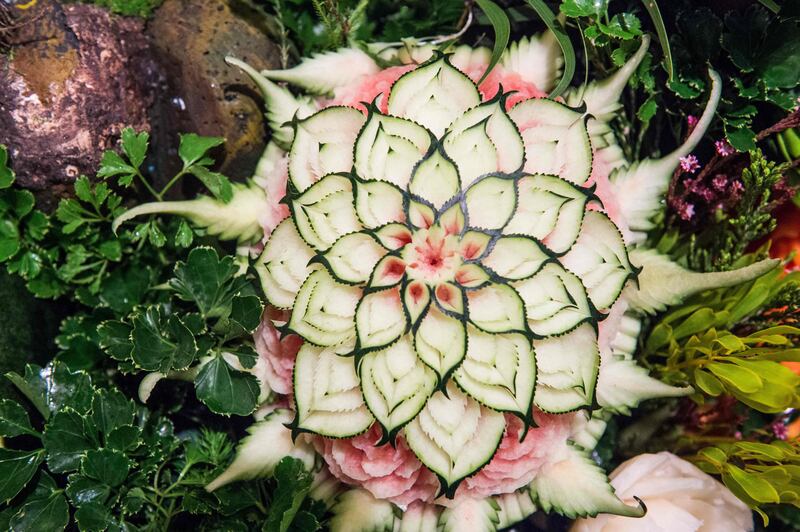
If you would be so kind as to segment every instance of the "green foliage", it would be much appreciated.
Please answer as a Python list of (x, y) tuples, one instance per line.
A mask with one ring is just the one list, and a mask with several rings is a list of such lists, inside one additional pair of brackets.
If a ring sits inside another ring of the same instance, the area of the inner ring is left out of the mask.
[(476, 0), (481, 9), (483, 10), (493, 27), (495, 33), (494, 38), (494, 43), (489, 63), (478, 84), (485, 79), (500, 60), (509, 42), (510, 30), (510, 23), (508, 18), (504, 11), (496, 4), (490, 0)]
[(5, 448), (0, 449), (0, 499), (11, 501), (0, 514), (0, 522), (10, 523), (14, 530), (63, 530), (71, 523), (80, 531), (95, 531), (129, 529), (155, 531), (166, 530), (184, 515), (203, 515), (208, 526), (218, 529), (260, 529), (265, 522), (264, 530), (317, 530), (325, 509), (307, 498), (312, 478), (299, 461), (287, 457), (276, 469), (274, 502), (266, 495), (273, 490), (273, 481), (261, 481), (231, 485), (210, 495), (203, 487), (220, 473), (233, 454), (233, 444), (226, 434), (205, 430), (178, 437), (170, 421), (135, 404), (118, 390), (96, 387), (87, 373), (72, 371), (57, 361), (45, 367), (27, 366), (24, 376), (9, 376), (31, 402), (38, 414), (31, 420), (23, 407), (11, 401), (0, 402), (0, 435), (7, 438)]
[(163, 302), (139, 307), (126, 316), (104, 322), (99, 327), (99, 342), (110, 356), (121, 363), (129, 371), (146, 371), (163, 373), (184, 372), (186, 377), (195, 381), (197, 397), (213, 411), (220, 414), (248, 415), (256, 408), (260, 387), (256, 378), (241, 369), (254, 367), (257, 356), (252, 346), (251, 335), (259, 324), (263, 305), (253, 286), (239, 271), (231, 256), (220, 257), (212, 248), (198, 247), (190, 252), (186, 261), (176, 263), (173, 277), (167, 283), (170, 299)]
[(356, 0), (262, 0), (269, 4), (277, 19), (287, 32), (299, 52), (298, 56), (305, 56), (315, 52), (334, 49), (356, 40), (371, 42), (395, 42), (411, 37), (425, 37), (433, 35), (448, 34), (456, 31), (458, 22), (464, 11), (464, 2), (460, 0), (412, 0), (401, 2), (386, 0), (373, 0), (368, 2)]
[(685, 232), (681, 237), (678, 230), (674, 229), (665, 236), (659, 244), (660, 249), (671, 252), (675, 256), (685, 256), (689, 268), (701, 271), (728, 270), (741, 258), (752, 243), (764, 238), (775, 228), (776, 222), (772, 214), (782, 199), (777, 192), (777, 188), (788, 168), (788, 164), (779, 164), (766, 158), (761, 150), (757, 149), (749, 153), (749, 164), (741, 170), (741, 194), (727, 211), (721, 207), (715, 210), (711, 219), (704, 223), (699, 230), (686, 237)]
[(702, 470), (714, 474), (719, 474), (725, 485), (738, 497), (761, 515), (766, 526), (770, 521), (762, 509), (764, 505), (780, 503), (799, 507), (798, 498), (800, 491), (800, 448), (797, 441), (787, 442), (778, 440), (767, 443), (744, 441), (732, 443), (723, 443), (716, 446), (703, 448), (692, 459)]
[[(761, 412), (778, 413), (788, 408), (800, 407), (800, 377), (779, 362), (800, 360), (798, 345), (800, 329), (786, 325), (769, 326), (753, 331), (739, 332), (735, 328), (750, 316), (754, 315), (788, 287), (797, 286), (798, 275), (781, 276), (779, 268), (761, 277), (735, 287), (707, 291), (691, 298), (682, 305), (668, 311), (651, 330), (644, 343), (643, 356), (665, 381), (673, 383), (688, 383), (695, 387), (696, 392), (692, 399), (702, 403), (707, 396), (714, 397), (724, 394), (732, 395), (750, 407)], [(735, 266), (740, 266), (753, 259), (748, 257)]]

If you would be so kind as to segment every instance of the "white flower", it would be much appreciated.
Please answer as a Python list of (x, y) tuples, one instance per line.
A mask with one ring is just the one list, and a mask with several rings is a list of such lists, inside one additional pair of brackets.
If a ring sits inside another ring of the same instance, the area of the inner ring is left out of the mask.
[(647, 508), (647, 514), (639, 519), (605, 514), (594, 518), (578, 519), (572, 527), (571, 532), (624, 532), (628, 531), (667, 532), (733, 532), (753, 530), (752, 513), (745, 504), (734, 496), (725, 486), (690, 463), (668, 452), (662, 452), (657, 454), (642, 454), (623, 463), (610, 475), (611, 483), (620, 499), (626, 502), (634, 502), (633, 496), (641, 497)]

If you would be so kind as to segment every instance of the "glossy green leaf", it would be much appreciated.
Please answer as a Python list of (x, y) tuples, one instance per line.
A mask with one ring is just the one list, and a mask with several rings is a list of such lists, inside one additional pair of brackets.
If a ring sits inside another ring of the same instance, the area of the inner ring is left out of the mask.
[(122, 426), (133, 424), (134, 418), (134, 403), (119, 391), (114, 389), (102, 389), (97, 391), (93, 399), (92, 406), (92, 420), (96, 428), (105, 435), (109, 434), (115, 429)]
[(0, 402), (0, 436), (12, 437), (24, 434), (36, 435), (39, 433), (34, 430), (30, 423), (28, 415), (24, 408), (17, 403), (7, 399), (2, 399)]
[(780, 501), (780, 497), (774, 487), (767, 481), (755, 474), (747, 472), (732, 464), (728, 464), (727, 469), (727, 473), (730, 479), (734, 481), (745, 493), (754, 500), (760, 503), (776, 503)]
[(44, 454), (41, 450), (27, 451), (22, 451), (0, 448), (0, 501), (5, 501), (9, 500), (15, 496), (27, 485), (37, 470), (39, 465), (44, 458)]
[(15, 532), (55, 532), (63, 530), (67, 525), (69, 518), (69, 506), (63, 492), (48, 475), (42, 474), (34, 491), (27, 497), (19, 510), (10, 520), (10, 528)]
[(98, 443), (92, 432), (88, 418), (87, 418), (70, 408), (65, 408), (52, 416), (43, 433), (43, 441), (47, 456), (48, 465), (51, 471), (55, 473), (67, 472), (77, 470), (83, 456), (88, 450), (96, 448)]
[(744, 393), (753, 393), (759, 391), (764, 384), (758, 374), (748, 369), (733, 364), (713, 362), (706, 366), (709, 370), (722, 381), (729, 386)]
[(195, 381), (197, 397), (214, 412), (223, 415), (247, 415), (253, 412), (257, 405), (257, 400), (260, 392), (258, 381), (252, 374), (233, 369), (226, 363), (222, 357), (216, 357), (203, 366)]
[(202, 161), (206, 156), (208, 151), (215, 147), (222, 145), (226, 139), (219, 137), (205, 137), (192, 133), (180, 135), (179, 155), (184, 163), (185, 167), (188, 167)]
[(716, 397), (724, 392), (724, 386), (717, 377), (702, 369), (697, 369), (694, 373), (695, 384), (704, 392), (709, 395)]
[(8, 151), (5, 145), (0, 144), (0, 189), (4, 189), (11, 186), (15, 179), (15, 175), (8, 164)]
[(132, 340), (133, 344), (132, 357), (135, 363), (144, 370), (166, 372), (173, 369), (186, 369), (194, 360), (198, 351), (198, 347), (194, 337), (191, 332), (177, 315), (164, 316), (159, 306), (154, 306), (138, 313), (133, 318)]
[(149, 133), (143, 132), (137, 134), (132, 128), (128, 127), (122, 131), (121, 137), (123, 150), (135, 168), (139, 168), (143, 163), (145, 159), (149, 142)]
[(488, 65), (485, 71), (477, 83), (479, 85), (485, 79), (500, 60), (508, 44), (510, 33), (510, 23), (508, 18), (503, 9), (491, 0), (476, 0), (478, 5), (486, 15), (494, 30), (494, 44), (491, 57)]
[(558, 20), (552, 11), (543, 0), (526, 0), (529, 5), (534, 9), (545, 24), (555, 37), (562, 51), (564, 58), (564, 71), (562, 77), (557, 85), (548, 96), (550, 98), (555, 98), (562, 94), (569, 86), (575, 73), (576, 63), (576, 59), (574, 49), (571, 42), (562, 25)]
[(128, 474), (132, 462), (121, 452), (113, 449), (95, 449), (87, 451), (81, 462), (81, 474), (99, 481), (113, 488), (118, 486), (123, 483)]

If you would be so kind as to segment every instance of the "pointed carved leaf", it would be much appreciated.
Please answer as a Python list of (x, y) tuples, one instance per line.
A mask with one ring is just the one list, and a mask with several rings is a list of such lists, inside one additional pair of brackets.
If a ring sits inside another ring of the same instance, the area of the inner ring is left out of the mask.
[(592, 170), (592, 149), (586, 123), (586, 115), (558, 102), (543, 98), (526, 100), (515, 106), (509, 114), (520, 130), (528, 156), (524, 168), (525, 172), (556, 175), (579, 186), (586, 182)]
[(527, 278), (538, 272), (551, 258), (537, 241), (529, 237), (521, 236), (501, 236), (495, 243), (490, 252), (480, 263), (485, 266), (503, 278), (514, 280), (519, 280)]
[(586, 206), (589, 199), (585, 191), (555, 176), (537, 174), (524, 177), (518, 181), (518, 207), (513, 217), (504, 229), (504, 234), (522, 234), (530, 236), (542, 242), (551, 250), (557, 253), (563, 253), (571, 247), (579, 233)]
[(310, 245), (318, 251), (325, 251), (342, 236), (362, 229), (354, 208), (352, 186), (351, 181), (341, 175), (328, 175), (308, 189), (300, 196), (291, 202), (293, 217), (302, 238)]
[(468, 331), (468, 347), (466, 357), (454, 376), (459, 386), (472, 397), (486, 406), (496, 410), (515, 413), (526, 419), (530, 414), (536, 378), (536, 363), (529, 339), (520, 334), (488, 334), (469, 326)]
[(514, 173), (522, 168), (525, 156), (525, 151), (522, 138), (515, 125), (506, 113), (501, 100), (492, 100), (470, 110), (456, 120), (449, 128), (443, 142), (446, 153), (458, 164), (462, 187), (466, 189), (477, 177), (490, 173)]
[(421, 360), (435, 371), (440, 381), (445, 380), (452, 371), (462, 360), (466, 351), (466, 333), (464, 324), (457, 319), (446, 315), (432, 305), (428, 310), (414, 335), (414, 347)]
[(490, 176), (481, 180), (469, 188), (465, 195), (468, 223), (470, 227), (492, 230), (502, 229), (512, 217), (517, 207), (517, 194), (515, 182), (511, 179)]
[(355, 316), (356, 306), (361, 296), (361, 289), (337, 283), (325, 269), (318, 269), (309, 276), (298, 293), (293, 305), (289, 328), (307, 341), (320, 346), (346, 346), (351, 344), (355, 338)]
[(396, 81), (392, 88), (388, 103), (388, 110), (390, 114), (414, 121), (424, 126), (439, 138), (452, 122), (466, 111), (480, 103), (480, 95), (474, 83), (465, 75), (451, 65), (445, 57), (433, 60), (404, 75)]
[(441, 149), (437, 149), (419, 163), (414, 172), (409, 185), (409, 192), (431, 202), (438, 210), (448, 200), (454, 197), (460, 191), (460, 182), (457, 168), (453, 162), (444, 156)]
[(296, 416), (291, 428), (312, 432), (329, 437), (351, 437), (368, 429), (375, 420), (365, 405), (354, 366), (353, 358), (339, 356), (333, 350), (319, 348), (306, 343), (301, 348), (297, 355), (294, 372), (294, 397), (296, 408)]
[(534, 277), (513, 284), (524, 302), (528, 325), (533, 333), (542, 336), (556, 335), (569, 331), (582, 323), (593, 319), (592, 309), (585, 290), (579, 278), (556, 263), (549, 263)]
[(392, 222), (402, 222), (406, 218), (403, 209), (404, 193), (397, 187), (387, 182), (381, 181), (369, 181), (355, 180), (355, 208), (359, 219), (365, 227), (373, 229)]
[(421, 461), (438, 476), (446, 493), (452, 496), (461, 480), (473, 473), (491, 460), (502, 438), (505, 428), (505, 419), (503, 414), (484, 407), (458, 390), (455, 386), (449, 385), (446, 396), (443, 392), (435, 392), (418, 416), (404, 428), (407, 444)]
[(617, 227), (604, 213), (597, 211), (590, 211), (586, 213), (578, 239), (567, 254), (560, 261), (565, 267), (580, 277), (594, 306), (599, 309), (608, 309), (615, 302), (627, 282), (635, 273), (629, 261), (624, 241)]
[(562, 336), (533, 341), (537, 365), (537, 384), (534, 400), (538, 408), (551, 413), (568, 412), (584, 406), (590, 406), (593, 400), (600, 361), (596, 333), (590, 324), (583, 324), (576, 329)]
[(347, 107), (329, 107), (297, 123), (290, 152), (289, 173), (291, 182), (299, 192), (303, 192), (314, 183), (327, 174), (351, 171), (353, 164), (353, 151), (356, 138), (366, 119), (362, 113), (355, 109)]
[(423, 127), (412, 121), (385, 115), (373, 110), (358, 138), (355, 149), (355, 170), (358, 176), (366, 180), (380, 180), (390, 182), (404, 189), (407, 187), (414, 167), (428, 150), (431, 142), (431, 134)]
[(367, 406), (384, 429), (387, 434), (391, 435), (417, 415), (433, 391), (436, 383), (436, 374), (419, 360), (413, 348), (411, 336), (405, 336), (387, 349), (366, 355), (360, 362), (359, 372), (362, 388)]
[(518, 293), (511, 286), (499, 284), (490, 284), (485, 287), (467, 292), (469, 315), (469, 320), (480, 329), (490, 333), (513, 332), (522, 332), (526, 330), (525, 323), (525, 310), (523, 301)]
[(407, 319), (403, 309), (399, 287), (370, 293), (364, 296), (359, 303), (356, 312), (356, 328), (358, 339), (357, 349), (370, 350), (386, 346), (397, 340), (407, 330)]
[(375, 266), (382, 257), (388, 252), (374, 237), (366, 233), (359, 232), (345, 235), (338, 239), (319, 259), (328, 269), (334, 277), (343, 282), (353, 284), (367, 282)]
[(264, 293), (271, 304), (279, 308), (290, 308), (298, 291), (311, 271), (307, 265), (314, 255), (314, 251), (300, 236), (291, 219), (287, 218), (282, 221), (272, 233), (256, 266)]

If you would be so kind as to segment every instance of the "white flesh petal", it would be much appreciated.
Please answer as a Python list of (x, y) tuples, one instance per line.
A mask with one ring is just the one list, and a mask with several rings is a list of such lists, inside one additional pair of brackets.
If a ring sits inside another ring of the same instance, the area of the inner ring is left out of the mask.
[(537, 273), (550, 258), (539, 243), (532, 238), (524, 236), (502, 236), (497, 239), (488, 255), (480, 263), (489, 268), (498, 275), (506, 279), (517, 280), (525, 279)]
[(445, 157), (439, 148), (419, 163), (415, 169), (408, 188), (409, 192), (431, 202), (438, 210), (448, 200), (454, 197), (460, 191), (460, 184), (458, 171), (452, 161)]
[(487, 334), (473, 327), (468, 327), (467, 356), (454, 374), (455, 381), (464, 391), (484, 405), (499, 411), (513, 412), (523, 417), (529, 414), (536, 378), (536, 364), (532, 347), (529, 340), (521, 334)]
[(407, 187), (414, 167), (428, 150), (431, 142), (431, 134), (423, 127), (413, 121), (381, 114), (376, 111), (372, 111), (356, 142), (354, 169), (359, 177), (366, 180), (380, 180), (392, 183), (403, 189)]
[(360, 360), (359, 373), (363, 392), (366, 403), (371, 412), (386, 431), (391, 433), (408, 422), (416, 416), (432, 393), (436, 384), (436, 375), (430, 368), (421, 362), (413, 348), (412, 338), (407, 335), (386, 349), (368, 354)]
[(459, 320), (446, 315), (431, 305), (422, 320), (414, 335), (414, 347), (421, 360), (435, 371), (440, 381), (447, 376), (455, 366), (460, 363), (466, 353), (466, 333), (464, 324)]
[(354, 436), (363, 432), (371, 426), (375, 420), (364, 403), (358, 377), (355, 370), (353, 358), (337, 355), (333, 350), (320, 348), (304, 343), (297, 355), (294, 372), (294, 397), (296, 408), (296, 416), (292, 424), (293, 428), (310, 431), (323, 436), (340, 438)]
[(367, 281), (375, 266), (382, 257), (388, 252), (373, 236), (365, 233), (358, 232), (348, 234), (341, 237), (323, 255), (325, 265), (338, 280), (348, 283), (363, 283)]
[(355, 338), (355, 317), (356, 307), (361, 296), (362, 289), (337, 283), (325, 269), (318, 269), (308, 277), (299, 291), (293, 305), (289, 328), (309, 342), (321, 346), (330, 346), (349, 345)]
[(615, 358), (610, 355), (604, 356), (600, 367), (596, 391), (597, 403), (603, 408), (611, 411), (630, 415), (630, 409), (636, 407), (642, 401), (653, 398), (678, 397), (689, 395), (694, 391), (692, 387), (676, 387), (670, 386), (648, 375), (648, 371), (633, 360)]
[(393, 86), (388, 103), (389, 114), (409, 119), (422, 125), (440, 137), (451, 123), (465, 112), (480, 103), (480, 96), (476, 86), (470, 79), (447, 62), (446, 58), (440, 58), (419, 67), (398, 79)]
[(379, 348), (391, 344), (403, 335), (407, 327), (407, 319), (403, 309), (399, 288), (391, 288), (383, 290), (372, 292), (363, 296), (358, 305), (356, 312), (356, 329), (358, 340), (357, 349), (370, 349)]
[(542, 98), (526, 100), (516, 105), (509, 113), (511, 118), (519, 129), (524, 142), (526, 157), (524, 170), (529, 173), (537, 173), (557, 175), (563, 179), (579, 185), (584, 184), (590, 175), (592, 168), (592, 148), (586, 124), (586, 115), (570, 108), (561, 103)]
[(315, 453), (313, 447), (301, 439), (293, 441), (290, 431), (285, 425), (292, 420), (292, 413), (285, 409), (278, 409), (269, 414), (262, 420), (253, 424), (247, 429), (248, 435), (243, 438), (237, 447), (236, 456), (227, 469), (205, 487), (206, 491), (211, 492), (227, 484), (240, 480), (245, 480), (272, 475), (276, 466), (280, 460), (288, 456), (301, 460), (307, 469), (311, 469), (315, 461)]
[(376, 499), (368, 491), (360, 489), (353, 489), (343, 492), (337, 499), (331, 510), (333, 514), (329, 522), (331, 532), (392, 532), (395, 528), (395, 506), (386, 500)]
[(300, 236), (292, 220), (288, 218), (282, 221), (273, 232), (255, 266), (260, 279), (262, 288), (270, 304), (279, 308), (290, 308), (298, 291), (311, 271), (307, 265), (314, 255), (314, 251)]
[(453, 122), (444, 138), (443, 145), (446, 153), (458, 164), (462, 187), (466, 189), (477, 177), (490, 173), (512, 173), (521, 169), (526, 155), (523, 140), (516, 126), (504, 109), (501, 100), (495, 100), (480, 105), (468, 111)]
[(294, 96), (287, 89), (276, 84), (265, 77), (246, 63), (233, 57), (227, 57), (226, 62), (243, 70), (254, 81), (261, 91), (266, 105), (266, 117), (270, 128), (273, 133), (271, 139), (283, 148), (288, 149), (291, 145), (294, 135), (293, 127), (286, 124), (291, 122), (294, 118), (303, 119), (316, 112), (317, 108), (309, 97), (301, 96)]
[(357, 216), (353, 202), (352, 182), (345, 177), (333, 174), (326, 176), (291, 202), (294, 221), (301, 237), (317, 251), (325, 251), (341, 237), (345, 235), (362, 229)]
[(549, 263), (536, 275), (528, 279), (514, 283), (515, 288), (525, 305), (525, 312), (530, 330), (537, 335), (546, 336), (561, 334), (592, 318), (592, 310), (585, 290), (579, 278), (556, 263)]
[(510, 44), (503, 54), (501, 64), (504, 69), (518, 74), (525, 80), (535, 85), (538, 90), (548, 93), (555, 87), (556, 80), (560, 77), (564, 61), (562, 52), (553, 33), (549, 30), (529, 38), (525, 37), (516, 42)]
[(628, 280), (633, 274), (633, 269), (629, 261), (624, 241), (618, 229), (605, 213), (597, 211), (590, 211), (586, 213), (578, 239), (567, 254), (559, 260), (564, 266), (579, 277), (586, 288), (590, 299), (597, 309), (608, 309), (614, 303)]
[(531, 492), (544, 512), (554, 511), (571, 518), (597, 515), (599, 513), (608, 513), (633, 517), (641, 517), (645, 512), (644, 506), (630, 507), (617, 498), (606, 475), (598, 465), (582, 452), (572, 447), (567, 447), (562, 456), (553, 459), (535, 478), (531, 485)]
[(497, 530), (500, 519), (498, 513), (498, 506), (492, 498), (480, 499), (469, 498), (465, 497), (454, 506), (446, 508), (440, 516), (437, 531), (446, 532), (493, 532)]
[(467, 291), (467, 296), (469, 312), (469, 320), (480, 329), (489, 333), (522, 332), (526, 331), (525, 320), (525, 303), (515, 289), (508, 285), (500, 284), (490, 284), (482, 288)]
[(517, 193), (514, 180), (500, 177), (489, 176), (472, 185), (465, 195), (468, 223), (470, 227), (491, 230), (501, 229), (507, 224), (514, 214), (517, 207)]
[(349, 172), (353, 165), (355, 140), (367, 118), (357, 109), (346, 107), (329, 107), (295, 124), (294, 137), (290, 151), (289, 166), (289, 175), (291, 182), (298, 192), (303, 192), (325, 175), (338, 172)]
[(533, 341), (533, 347), (536, 355), (537, 371), (537, 386), (534, 396), (534, 403), (542, 410), (555, 413), (571, 411), (591, 404), (594, 394), (600, 360), (596, 333), (590, 324), (583, 324), (576, 329), (562, 336)]
[(360, 221), (365, 227), (373, 229), (391, 222), (402, 222), (405, 218), (403, 207), (403, 194), (401, 190), (392, 184), (381, 181), (367, 181), (355, 180), (355, 202), (356, 212)]
[(555, 176), (536, 174), (522, 177), (517, 183), (518, 193), (518, 204), (515, 213), (502, 232), (506, 234), (520, 234), (527, 235), (542, 242), (551, 250), (557, 253), (566, 252), (573, 244), (579, 233), (588, 197), (585, 191)]
[(422, 462), (439, 476), (445, 486), (451, 489), (462, 479), (478, 470), (492, 458), (502, 438), (505, 428), (505, 419), (503, 414), (484, 407), (458, 390), (455, 386), (449, 385), (447, 389), (447, 395), (440, 391), (433, 394), (419, 415), (404, 428), (407, 444)]

